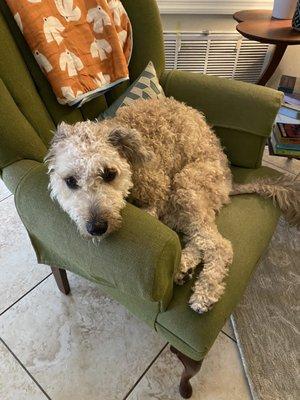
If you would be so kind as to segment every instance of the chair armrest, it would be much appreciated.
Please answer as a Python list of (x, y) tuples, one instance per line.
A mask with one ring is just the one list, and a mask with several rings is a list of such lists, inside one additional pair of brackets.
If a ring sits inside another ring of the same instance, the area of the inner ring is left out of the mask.
[(87, 277), (105, 286), (116, 288), (122, 293), (149, 301), (159, 303), (160, 310), (165, 310), (172, 297), (173, 291), (173, 275), (179, 264), (181, 252), (181, 247), (177, 234), (156, 219), (145, 212), (129, 204), (125, 208), (122, 213), (123, 221), (121, 229), (102, 240), (95, 243), (80, 236), (75, 225), (66, 213), (62, 211), (58, 204), (51, 200), (47, 189), (48, 179), (45, 166), (41, 164), (27, 173), (20, 182), (15, 192), (15, 200), (18, 212), (28, 231), (37, 254), (39, 262), (64, 268)]
[(162, 85), (167, 96), (171, 96), (203, 112), (209, 122), (213, 127), (216, 133), (220, 138), (232, 164), (237, 166), (255, 168), (260, 166), (266, 138), (270, 135), (273, 123), (282, 101), (282, 93), (275, 90), (252, 84), (223, 78), (174, 70), (164, 74), (161, 80)]
[(14, 194), (19, 184), (24, 177), (33, 169), (38, 167), (42, 165), (41, 162), (36, 161), (27, 159), (23, 159), (15, 162), (11, 164), (4, 168), (1, 174), (1, 177), (9, 190)]

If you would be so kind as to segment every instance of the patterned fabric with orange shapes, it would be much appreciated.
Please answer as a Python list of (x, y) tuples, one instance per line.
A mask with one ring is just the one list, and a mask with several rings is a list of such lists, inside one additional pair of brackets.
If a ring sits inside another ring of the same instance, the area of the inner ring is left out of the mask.
[(132, 49), (132, 31), (130, 21), (120, 0), (6, 0), (17, 23), (33, 53), (34, 57), (50, 83), (59, 103), (79, 106), (97, 96), (117, 84), (128, 79), (128, 66)]

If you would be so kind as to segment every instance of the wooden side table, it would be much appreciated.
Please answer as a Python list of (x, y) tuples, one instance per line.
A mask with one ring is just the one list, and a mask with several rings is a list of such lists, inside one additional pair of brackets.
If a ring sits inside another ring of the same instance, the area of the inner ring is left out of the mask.
[(260, 78), (258, 82), (259, 85), (265, 85), (274, 73), (282, 58), (286, 50), (289, 45), (300, 45), (300, 33), (292, 29), (292, 20), (280, 20), (272, 18), (272, 11), (268, 10), (246, 10), (235, 13), (233, 17), (239, 23), (236, 28), (238, 32), (248, 39), (255, 40), (262, 43), (274, 44), (276, 47), (273, 55), (268, 66)]

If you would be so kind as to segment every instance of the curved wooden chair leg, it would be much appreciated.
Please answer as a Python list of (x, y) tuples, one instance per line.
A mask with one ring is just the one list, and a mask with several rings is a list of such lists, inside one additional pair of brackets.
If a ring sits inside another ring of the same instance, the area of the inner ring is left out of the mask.
[(182, 374), (179, 389), (179, 391), (181, 395), (184, 399), (188, 399), (192, 396), (193, 390), (191, 384), (189, 380), (198, 373), (200, 369), (202, 364), (202, 360), (200, 361), (196, 361), (188, 357), (172, 346), (170, 346), (170, 348), (171, 352), (175, 354), (184, 366), (184, 370)]
[(70, 292), (70, 288), (68, 280), (66, 271), (63, 269), (56, 267), (51, 266), (51, 269), (56, 282), (59, 289), (63, 294), (68, 295)]

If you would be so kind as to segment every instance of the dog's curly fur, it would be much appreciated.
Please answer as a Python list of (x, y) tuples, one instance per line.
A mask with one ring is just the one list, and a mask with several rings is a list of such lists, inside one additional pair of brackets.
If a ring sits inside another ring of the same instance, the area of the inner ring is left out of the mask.
[[(141, 100), (133, 102), (130, 106), (120, 108), (115, 117), (101, 122), (81, 122), (71, 126), (64, 123), (59, 126), (47, 158), (49, 166), (51, 193), (76, 223), (81, 233), (88, 236), (86, 225), (91, 221), (104, 220), (108, 222), (108, 228), (104, 236), (119, 228), (121, 221), (120, 211), (125, 205), (125, 199), (130, 195), (130, 200), (138, 206), (143, 208), (173, 229), (183, 233), (185, 242), (179, 270), (175, 274), (174, 279), (177, 284), (182, 284), (191, 277), (197, 265), (203, 260), (203, 268), (195, 283), (189, 305), (199, 313), (205, 312), (220, 298), (225, 288), (224, 280), (233, 257), (232, 244), (219, 233), (215, 221), (216, 215), (224, 204), (229, 203), (232, 189), (232, 178), (227, 159), (218, 139), (207, 124), (203, 115), (194, 109), (173, 99), (166, 98), (157, 100)], [(235, 193), (261, 192), (262, 195), (269, 196), (271, 191), (262, 184), (260, 188), (249, 185), (235, 187)], [(71, 176), (76, 179), (76, 188), (68, 188), (64, 180)], [(114, 177), (109, 182), (105, 180), (105, 172), (114, 170)], [(293, 215), (299, 217), (299, 208)]]

